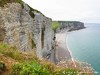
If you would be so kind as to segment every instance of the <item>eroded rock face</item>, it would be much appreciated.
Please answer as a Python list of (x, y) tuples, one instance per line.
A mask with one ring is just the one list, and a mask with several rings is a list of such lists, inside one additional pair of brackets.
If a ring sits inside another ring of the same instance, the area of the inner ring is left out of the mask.
[(3, 20), (1, 18), (1, 14), (0, 17), (0, 41), (3, 41), (5, 36), (5, 30), (3, 26)]
[(58, 21), (59, 25), (59, 29), (58, 27), (57, 32), (58, 32), (63, 29), (67, 29), (68, 31), (72, 31), (81, 29), (85, 28), (84, 25), (84, 23), (77, 21)]
[(51, 19), (46, 17), (43, 15), (40, 14), (42, 13), (32, 12), (35, 14), (34, 21), (34, 25), (33, 32), (36, 45), (37, 49), (37, 53), (40, 58), (42, 57), (47, 58), (51, 58), (49, 59), (53, 60), (52, 56), (54, 56), (54, 49), (56, 49), (52, 46), (54, 46), (54, 42), (53, 37), (54, 39), (54, 33), (52, 29), (51, 30), (51, 26), (52, 20)]
[[(30, 32), (30, 29), (29, 28), (32, 22), (31, 21), (32, 19), (28, 13), (29, 12), (29, 8), (26, 7), (22, 9), (21, 5), (17, 3), (10, 3), (8, 4), (3, 8), (0, 9), (1, 18), (3, 22), (3, 26), (2, 24), (4, 31), (5, 29), (5, 33), (4, 40), (3, 41), (8, 44), (16, 46), (17, 48), (22, 50), (23, 51), (30, 50), (31, 48), (30, 49), (28, 38), (29, 38), (28, 34), (29, 36), (28, 32)], [(0, 33), (2, 33), (1, 31)]]
[[(54, 52), (55, 48), (54, 46), (54, 42), (53, 37), (54, 39), (54, 33), (52, 29), (51, 30), (51, 26), (52, 20), (51, 19), (46, 17), (42, 14), (39, 12), (30, 10), (30, 7), (24, 3), (22, 8), (21, 4), (17, 3), (9, 3), (3, 7), (0, 8), (0, 41), (3, 41), (5, 43), (16, 46), (16, 48), (17, 48), (22, 51), (28, 51), (33, 50), (33, 49), (36, 45), (37, 50), (36, 53), (37, 51), (37, 56), (40, 58), (45, 57), (43, 58), (47, 58), (53, 61), (54, 61)], [(33, 15), (30, 15), (30, 11), (31, 13)], [(52, 57), (53, 55), (53, 59)]]

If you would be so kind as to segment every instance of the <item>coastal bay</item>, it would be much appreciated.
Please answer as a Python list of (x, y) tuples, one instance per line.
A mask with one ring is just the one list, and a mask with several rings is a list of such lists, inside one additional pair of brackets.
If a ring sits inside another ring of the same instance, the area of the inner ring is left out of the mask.
[(81, 61), (86, 62), (92, 65), (96, 72), (97, 71), (100, 75), (100, 66), (99, 68), (100, 62), (100, 41), (99, 43), (100, 39), (100, 34), (99, 36), (100, 32), (100, 24), (96, 24), (92, 23), (93, 24), (89, 23), (91, 24), (85, 24), (86, 29), (84, 29), (77, 31), (69, 32), (67, 35), (67, 40), (68, 46), (70, 49), (73, 55), (74, 59), (80, 60)]

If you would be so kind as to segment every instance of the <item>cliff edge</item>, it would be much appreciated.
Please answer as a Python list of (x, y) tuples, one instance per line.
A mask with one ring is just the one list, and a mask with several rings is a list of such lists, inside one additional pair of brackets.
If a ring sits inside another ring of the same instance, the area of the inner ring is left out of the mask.
[(42, 58), (42, 57), (52, 60), (50, 61), (54, 61), (54, 42), (53, 37), (54, 39), (54, 33), (51, 27), (52, 20), (49, 18), (45, 16), (41, 13), (38, 11), (34, 9), (33, 9), (23, 2), (20, 1), (22, 0), (2, 0), (4, 1), (0, 1), (0, 3), (2, 3), (1, 7), (0, 8), (0, 42), (1, 42), (14, 46), (21, 51), (34, 51), (34, 48), (36, 48), (36, 51), (38, 58)]
[(71, 31), (82, 29), (84, 29), (85, 28), (84, 23), (79, 21), (53, 21), (58, 23), (58, 29), (57, 27), (56, 32), (58, 32), (64, 29), (68, 29), (66, 30)]

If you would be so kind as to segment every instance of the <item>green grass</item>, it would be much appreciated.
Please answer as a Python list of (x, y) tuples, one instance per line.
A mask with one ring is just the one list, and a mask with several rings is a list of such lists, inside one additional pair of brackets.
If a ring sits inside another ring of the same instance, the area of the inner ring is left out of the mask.
[(0, 44), (0, 53), (5, 55), (6, 56), (10, 57), (15, 60), (19, 62), (21, 62), (30, 61), (36, 59), (34, 60), (38, 60), (37, 56), (36, 56), (35, 52), (31, 53), (27, 54), (29, 53), (24, 53), (23, 51), (23, 53), (16, 49), (15, 47), (11, 46), (1, 43)]
[[(21, 52), (14, 47), (6, 44), (0, 43), (0, 62), (2, 61), (4, 63), (0, 63), (0, 71), (2, 73), (6, 73), (6, 75), (8, 74), (8, 72), (5, 72), (5, 66), (7, 71), (8, 69), (9, 73), (9, 75), (78, 75), (78, 73), (83, 72), (84, 72), (83, 69), (85, 67), (81, 68), (83, 67), (78, 67), (76, 68), (72, 66), (68, 67), (66, 67), (66, 64), (69, 64), (66, 62), (62, 62), (61, 64), (61, 62), (56, 65), (48, 60), (42, 59), (38, 59), (35, 53), (35, 52), (28, 53), (22, 52)], [(84, 73), (84, 75), (91, 75), (93, 74), (88, 74)], [(86, 70), (84, 69), (86, 72), (87, 70), (86, 68)], [(3, 65), (6, 64), (6, 66)], [(12, 61), (12, 66), (11, 64)], [(88, 72), (90, 72), (89, 70)], [(77, 64), (78, 66), (78, 63)]]
[(12, 75), (77, 75), (78, 74), (78, 70), (72, 69), (60, 69), (62, 68), (56, 69), (58, 68), (53, 67), (53, 69), (49, 68), (52, 66), (50, 64), (49, 67), (45, 61), (45, 65), (42, 64), (42, 65), (36, 61), (32, 61), (34, 62), (28, 63), (17, 64), (13, 66), (13, 70), (11, 74)]
[(57, 31), (55, 30), (59, 27), (59, 23), (55, 21), (53, 21), (52, 24), (52, 28), (54, 31), (55, 32)]
[(48, 69), (39, 64), (37, 61), (34, 61), (30, 63), (26, 63), (18, 64), (14, 65), (13, 68), (12, 75), (48, 75), (50, 73)]
[[(79, 70), (75, 69), (71, 69), (60, 67), (59, 67), (51, 62), (47, 60), (43, 59), (39, 59), (35, 56), (34, 56), (35, 54), (34, 53), (30, 54), (31, 53), (27, 54), (29, 53), (24, 54), (24, 53), (18, 51), (15, 47), (1, 43), (0, 44), (0, 54), (2, 54), (6, 57), (9, 58), (9, 57), (13, 59), (14, 60), (16, 60), (14, 61), (19, 63), (14, 63), (16, 64), (12, 66), (12, 69), (8, 69), (11, 71), (10, 75), (67, 75), (67, 73), (71, 73), (70, 75), (77, 75), (77, 71)], [(0, 68), (2, 68), (2, 64), (0, 64)], [(9, 60), (5, 59), (7, 60), (5, 61), (11, 61)], [(7, 63), (11, 64), (9, 62), (5, 62)], [(0, 60), (1, 62), (2, 60), (2, 59)], [(3, 63), (5, 63), (4, 60)], [(75, 71), (75, 74), (72, 73), (74, 73)]]

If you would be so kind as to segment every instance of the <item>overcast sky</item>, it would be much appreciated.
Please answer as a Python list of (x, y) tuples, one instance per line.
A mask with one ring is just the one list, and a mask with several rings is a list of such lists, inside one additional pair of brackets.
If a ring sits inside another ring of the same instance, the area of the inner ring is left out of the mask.
[(63, 20), (68, 21), (66, 20), (70, 21), (68, 20), (80, 21), (90, 23), (90, 22), (92, 23), (96, 23), (96, 22), (100, 23), (100, 0), (22, 0), (25, 2), (35, 9), (36, 9), (42, 12), (42, 13), (48, 17), (52, 18), (54, 20)]

